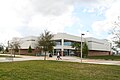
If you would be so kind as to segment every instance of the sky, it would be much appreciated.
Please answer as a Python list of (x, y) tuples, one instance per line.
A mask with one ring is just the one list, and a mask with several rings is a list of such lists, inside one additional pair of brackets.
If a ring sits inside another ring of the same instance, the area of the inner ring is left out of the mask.
[(62, 32), (62, 33), (66, 33), (78, 36), (82, 33), (86, 34), (83, 36), (86, 37), (93, 37), (101, 39), (111, 39), (111, 34), (110, 36), (109, 31), (113, 29), (113, 23), (118, 20), (118, 16), (120, 16), (120, 0), (0, 0), (0, 43), (4, 43), (3, 44), (7, 43), (7, 41), (12, 39), (14, 37), (19, 37), (34, 36), (38, 36), (45, 30), (47, 30), (54, 34)]

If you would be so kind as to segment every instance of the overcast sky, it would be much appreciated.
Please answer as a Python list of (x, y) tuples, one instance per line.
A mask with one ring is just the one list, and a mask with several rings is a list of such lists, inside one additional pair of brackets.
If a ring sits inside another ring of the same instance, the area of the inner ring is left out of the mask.
[(80, 36), (81, 33), (85, 33), (85, 36), (93, 37), (97, 38), (106, 39), (110, 37), (108, 33), (109, 33), (109, 30), (111, 30), (113, 26), (112, 23), (118, 19), (118, 16), (120, 16), (120, 0), (0, 0), (0, 43), (6, 43), (6, 42), (14, 37), (36, 36), (39, 36), (41, 32), (42, 32), (46, 29), (51, 32), (54, 33), (62, 32), (71, 34), (75, 35)]

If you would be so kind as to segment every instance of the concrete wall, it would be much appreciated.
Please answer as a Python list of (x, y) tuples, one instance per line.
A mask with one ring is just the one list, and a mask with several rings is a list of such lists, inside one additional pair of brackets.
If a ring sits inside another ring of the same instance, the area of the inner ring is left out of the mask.
[(88, 46), (89, 50), (93, 50), (102, 51), (111, 51), (111, 44), (106, 40), (102, 39), (98, 39), (90, 37), (91, 38), (86, 38), (86, 39)]
[[(68, 40), (74, 41), (81, 42), (81, 37), (68, 34), (64, 33), (56, 33), (58, 34), (54, 34), (53, 40), (65, 39)], [(82, 39), (83, 43), (85, 40), (83, 37)], [(81, 35), (80, 34), (80, 36), (81, 36)]]
[(28, 49), (29, 47), (30, 45), (32, 49), (35, 49), (35, 44), (37, 44), (37, 40), (38, 38), (34, 36), (31, 36), (27, 37), (21, 38), (20, 43), (21, 49)]

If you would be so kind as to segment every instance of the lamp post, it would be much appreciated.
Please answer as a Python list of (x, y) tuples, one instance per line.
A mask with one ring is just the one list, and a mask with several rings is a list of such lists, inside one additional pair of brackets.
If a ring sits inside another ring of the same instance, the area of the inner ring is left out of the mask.
[(82, 35), (86, 35), (82, 33), (81, 34), (81, 64), (82, 62)]

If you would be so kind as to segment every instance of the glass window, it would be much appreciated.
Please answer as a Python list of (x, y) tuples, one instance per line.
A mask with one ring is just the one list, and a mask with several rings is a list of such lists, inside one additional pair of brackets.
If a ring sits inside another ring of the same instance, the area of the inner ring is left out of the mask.
[(69, 46), (71, 46), (71, 42), (64, 42), (64, 45)]
[(64, 43), (65, 46), (71, 46), (73, 42), (71, 41), (65, 40)]
[(56, 40), (58, 41), (55, 41), (56, 46), (57, 45), (61, 45), (61, 41), (60, 40)]

